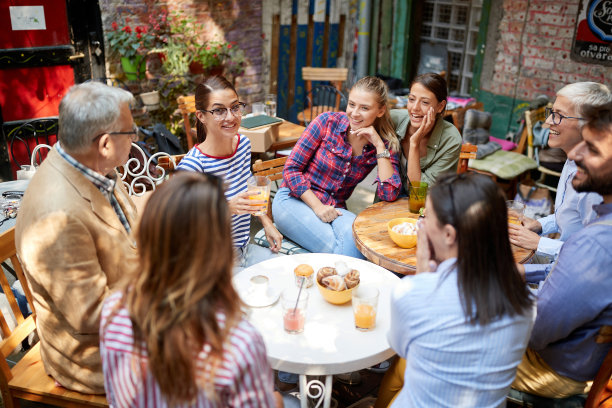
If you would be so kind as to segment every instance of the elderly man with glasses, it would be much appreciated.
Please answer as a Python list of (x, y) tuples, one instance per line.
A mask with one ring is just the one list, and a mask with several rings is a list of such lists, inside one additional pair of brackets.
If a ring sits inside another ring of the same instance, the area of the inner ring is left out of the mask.
[(46, 372), (65, 388), (87, 393), (105, 393), (99, 348), (99, 330), (100, 312), (104, 298), (120, 279), (134, 272), (137, 260), (135, 247), (131, 234), (136, 218), (136, 210), (114, 168), (127, 162), (132, 142), (138, 135), (130, 110), (134, 98), (129, 92), (94, 82), (73, 86), (60, 103), (58, 141), (32, 179), (22, 201), (16, 226), (16, 246), (32, 291), (37, 315), (37, 327), (41, 343), (41, 355)]
[[(563, 244), (570, 236), (581, 229), (595, 218), (596, 214), (593, 210), (593, 205), (601, 203), (602, 197), (595, 192), (576, 192), (570, 183), (577, 171), (576, 163), (568, 158), (565, 163), (559, 180), (555, 202), (555, 213), (537, 220), (526, 218), (523, 226), (513, 224), (509, 225), (510, 240), (513, 244), (529, 249), (535, 250), (542, 265), (529, 265), (527, 268), (540, 279), (550, 270), (551, 262), (556, 259)], [(583, 117), (583, 108), (588, 105), (600, 106), (612, 101), (612, 94), (607, 86), (593, 82), (580, 82), (564, 86), (557, 93), (557, 97), (552, 109), (547, 109), (545, 126), (550, 129), (548, 145), (554, 148), (560, 148), (567, 154), (581, 141), (580, 126), (584, 123)], [(553, 239), (541, 236), (553, 233), (560, 233), (560, 239)]]
[[(544, 406), (544, 402), (536, 399), (533, 395), (550, 398), (563, 398), (588, 392), (590, 385), (611, 346), (609, 342), (601, 341), (600, 337), (612, 323), (612, 305), (610, 298), (612, 283), (610, 276), (612, 255), (612, 101), (603, 106), (585, 107), (581, 115), (586, 123), (582, 128), (582, 140), (569, 153), (568, 157), (576, 163), (577, 171), (570, 181), (577, 192), (596, 192), (603, 196), (603, 203), (593, 207), (597, 217), (591, 223), (575, 233), (563, 244), (556, 263), (546, 279), (541, 282), (537, 291), (537, 317), (531, 334), (528, 348), (518, 369), (511, 396), (531, 403), (535, 406)], [(527, 268), (524, 274), (529, 278)], [(523, 268), (518, 264), (521, 273)]]

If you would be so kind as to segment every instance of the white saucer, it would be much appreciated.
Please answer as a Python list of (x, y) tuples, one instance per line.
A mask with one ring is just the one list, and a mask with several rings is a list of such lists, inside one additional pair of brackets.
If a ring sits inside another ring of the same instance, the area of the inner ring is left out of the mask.
[(280, 290), (276, 289), (272, 287), (268, 287), (267, 293), (263, 296), (258, 296), (254, 295), (251, 288), (239, 291), (239, 295), (242, 301), (246, 304), (251, 307), (264, 307), (269, 306), (273, 304), (279, 299), (280, 295)]

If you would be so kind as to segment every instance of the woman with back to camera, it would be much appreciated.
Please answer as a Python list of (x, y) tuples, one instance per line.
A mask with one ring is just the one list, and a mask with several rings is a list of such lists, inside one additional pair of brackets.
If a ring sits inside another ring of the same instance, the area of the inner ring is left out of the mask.
[(426, 198), (426, 217), (419, 225), (417, 248), (417, 275), (403, 279), (392, 293), (389, 343), (400, 357), (385, 375), (375, 407), (387, 407), (391, 402), (393, 407), (504, 407), (506, 397), (528, 342), (535, 315), (535, 304), (515, 265), (508, 237), (507, 213), (504, 194), (487, 176), (465, 173), (441, 175)]
[(272, 206), (274, 220), (280, 231), (298, 244), (312, 252), (336, 253), (363, 258), (355, 245), (352, 233), (352, 225), (356, 215), (346, 210), (346, 202), (356, 186), (377, 166), (377, 196), (384, 201), (394, 201), (399, 193), (401, 183), (398, 172), (397, 149), (397, 140), (390, 121), (387, 106), (387, 88), (383, 81), (374, 77), (364, 77), (353, 86), (349, 94), (346, 112), (324, 113), (311, 122), (298, 141), (286, 162), (283, 174), (283, 182), (275, 197)]
[(440, 75), (433, 73), (426, 73), (416, 77), (412, 82), (408, 99), (407, 109), (391, 109), (391, 117), (398, 137), (400, 141), (400, 172), (403, 190), (402, 195), (407, 195), (409, 191), (409, 182), (425, 182), (432, 186), (440, 174), (447, 171), (456, 171), (458, 164), (462, 141), (462, 137), (454, 125), (444, 120), (443, 116), (446, 106), (448, 93), (446, 81)]
[(262, 337), (244, 318), (240, 302), (231, 282), (233, 257), (229, 207), (225, 198), (222, 180), (214, 176), (184, 172), (177, 174), (153, 192), (143, 212), (136, 236), (139, 253), (139, 276), (122, 291), (114, 293), (104, 303), (101, 322), (101, 352), (108, 402), (115, 407), (271, 407), (276, 405), (273, 378)]
[(232, 231), (237, 260), (235, 272), (274, 256), (281, 249), (282, 237), (267, 215), (258, 216), (264, 228), (266, 237), (270, 245), (270, 249), (249, 243), (250, 223), (251, 214), (261, 210), (262, 201), (248, 200), (247, 180), (251, 174), (251, 145), (249, 139), (238, 132), (246, 104), (240, 101), (235, 89), (224, 77), (214, 76), (208, 78), (196, 88), (195, 101), (197, 124), (197, 144), (189, 151), (177, 166), (177, 170), (183, 170), (210, 173), (222, 177), (228, 186), (226, 192), (232, 216)]

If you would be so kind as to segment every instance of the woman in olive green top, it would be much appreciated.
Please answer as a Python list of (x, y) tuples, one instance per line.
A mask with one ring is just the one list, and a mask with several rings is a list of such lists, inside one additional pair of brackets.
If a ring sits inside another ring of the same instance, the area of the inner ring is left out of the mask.
[(456, 171), (459, 159), (462, 141), (462, 137), (454, 125), (444, 120), (442, 116), (446, 107), (447, 91), (446, 81), (440, 75), (433, 73), (428, 73), (416, 77), (411, 85), (407, 109), (396, 109), (389, 111), (400, 142), (400, 174), (402, 181), (402, 195), (407, 195), (409, 182), (421, 181), (433, 186), (439, 174), (448, 171)]

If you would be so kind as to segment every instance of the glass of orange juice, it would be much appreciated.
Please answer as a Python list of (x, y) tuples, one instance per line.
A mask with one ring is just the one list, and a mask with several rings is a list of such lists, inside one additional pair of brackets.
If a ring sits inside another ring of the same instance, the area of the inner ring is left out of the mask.
[(379, 291), (375, 286), (360, 286), (352, 291), (352, 304), (354, 315), (356, 329), (362, 331), (369, 331), (374, 329), (376, 324), (377, 302), (378, 304)]
[(266, 176), (251, 176), (247, 181), (247, 192), (249, 193), (248, 200), (260, 201), (264, 203), (252, 204), (261, 208), (253, 214), (258, 216), (267, 214), (270, 192), (271, 180)]
[(426, 199), (428, 188), (428, 183), (418, 181), (420, 182), (411, 182), (409, 186), (409, 208), (410, 212), (415, 213), (419, 213), (420, 208), (424, 207)]
[(508, 211), (508, 223), (514, 224), (521, 225), (524, 218), (525, 204), (519, 201), (513, 200), (507, 200), (506, 203)]

